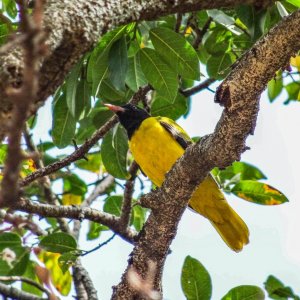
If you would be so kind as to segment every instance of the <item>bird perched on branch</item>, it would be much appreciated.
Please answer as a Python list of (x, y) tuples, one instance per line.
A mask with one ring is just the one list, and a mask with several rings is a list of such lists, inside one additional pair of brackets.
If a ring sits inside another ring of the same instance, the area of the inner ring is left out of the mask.
[[(121, 123), (127, 131), (129, 142), (129, 147), (135, 160), (142, 170), (156, 186), (160, 187), (163, 183), (166, 174), (171, 168), (178, 158), (183, 154), (185, 150), (192, 141), (185, 131), (176, 123), (171, 119), (164, 117), (152, 117), (144, 110), (131, 104), (120, 106), (105, 104), (110, 110), (117, 114)], [(189, 202), (189, 206), (195, 211), (208, 219), (228, 246), (233, 250), (238, 252), (242, 250), (243, 246), (249, 242), (249, 231), (247, 226), (237, 213), (230, 207), (214, 178), (209, 174), (205, 180), (196, 188)]]

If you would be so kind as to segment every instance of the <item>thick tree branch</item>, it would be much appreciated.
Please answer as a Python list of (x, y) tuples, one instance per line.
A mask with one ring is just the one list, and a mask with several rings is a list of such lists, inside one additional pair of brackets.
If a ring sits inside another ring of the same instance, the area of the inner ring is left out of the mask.
[[(189, 12), (204, 9), (208, 9), (226, 7), (232, 7), (239, 4), (255, 4), (259, 6), (265, 6), (274, 1), (271, 0), (222, 0), (212, 1), (208, 0), (204, 1), (193, 0), (189, 1), (181, 0), (177, 1), (161, 0), (154, 0), (150, 1), (146, 0), (138, 1), (133, 0), (119, 1), (110, 0), (106, 1), (104, 6), (103, 1), (81, 0), (76, 1), (62, 0), (46, 1), (45, 10), (44, 26), (48, 33), (47, 43), (49, 48), (49, 52), (47, 58), (43, 60), (41, 67), (41, 75), (39, 85), (38, 98), (30, 113), (34, 114), (37, 109), (62, 83), (66, 75), (74, 64), (81, 56), (91, 49), (103, 34), (112, 28), (135, 21), (150, 20), (169, 14)], [(23, 61), (20, 50), (16, 49), (0, 56), (0, 63), (1, 67), (0, 76), (0, 97), (1, 101), (0, 110), (0, 139), (6, 134), (5, 124), (10, 117), (12, 106), (12, 100), (7, 96), (6, 89), (9, 86), (18, 86), (22, 83)]]
[[(297, 11), (283, 20), (263, 38), (254, 45), (252, 49), (243, 56), (240, 62), (219, 87), (216, 96), (216, 101), (225, 107), (222, 116), (217, 125), (213, 134), (206, 136), (197, 143), (187, 148), (184, 155), (179, 159), (168, 174), (162, 188), (146, 196), (144, 202), (157, 202), (158, 204), (149, 217), (130, 256), (129, 264), (119, 285), (115, 287), (112, 299), (139, 299), (138, 293), (129, 284), (127, 278), (129, 270), (133, 267), (142, 277), (148, 271), (147, 261), (152, 260), (157, 264), (154, 286), (154, 290), (161, 290), (161, 278), (163, 266), (168, 252), (169, 246), (175, 235), (179, 220), (185, 209), (189, 199), (195, 187), (204, 180), (210, 170), (214, 167), (225, 167), (239, 159), (245, 148), (245, 141), (248, 135), (253, 133), (259, 107), (259, 99), (267, 83), (274, 75), (277, 70), (287, 65), (289, 60), (300, 48), (300, 11)], [(160, 230), (156, 230), (158, 223)]]

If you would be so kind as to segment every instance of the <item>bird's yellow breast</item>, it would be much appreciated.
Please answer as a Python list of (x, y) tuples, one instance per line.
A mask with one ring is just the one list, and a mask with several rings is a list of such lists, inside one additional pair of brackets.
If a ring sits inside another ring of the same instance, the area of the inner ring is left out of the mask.
[(129, 143), (129, 147), (136, 161), (143, 171), (156, 186), (161, 186), (164, 180), (166, 174), (171, 168), (175, 162), (184, 152), (182, 148), (172, 136), (166, 131), (155, 117), (151, 117), (144, 120), (131, 138)]

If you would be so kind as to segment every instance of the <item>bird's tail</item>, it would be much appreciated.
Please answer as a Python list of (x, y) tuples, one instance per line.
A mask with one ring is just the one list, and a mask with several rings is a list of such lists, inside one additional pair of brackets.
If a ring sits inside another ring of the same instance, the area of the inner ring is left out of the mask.
[(210, 219), (211, 223), (217, 231), (227, 245), (233, 250), (237, 252), (241, 251), (243, 248), (243, 246), (249, 243), (249, 231), (247, 226), (238, 214), (228, 205), (228, 209), (227, 209), (225, 222), (218, 223), (211, 220)]
[(205, 217), (210, 220), (210, 221), (227, 245), (233, 250), (237, 252), (241, 251), (244, 245), (249, 244), (249, 231), (247, 226), (238, 214), (231, 208), (224, 195), (211, 175), (209, 175), (194, 192), (188, 205), (194, 210)]

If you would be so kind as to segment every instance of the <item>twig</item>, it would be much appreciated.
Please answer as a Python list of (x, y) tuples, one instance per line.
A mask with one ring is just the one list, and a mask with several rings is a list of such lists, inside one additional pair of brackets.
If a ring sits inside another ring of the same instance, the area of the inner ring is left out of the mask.
[(49, 300), (49, 298), (45, 298), (39, 297), (29, 293), (25, 292), (6, 284), (0, 283), (0, 295), (4, 296), (9, 297), (12, 299), (32, 300)]
[(174, 31), (178, 33), (180, 29), (182, 21), (182, 13), (178, 13), (177, 15), (176, 22), (175, 26)]
[(203, 38), (205, 34), (209, 28), (211, 23), (213, 19), (210, 16), (208, 19), (202, 28), (203, 29), (199, 29), (198, 25), (197, 24), (195, 25), (192, 23), (191, 22), (191, 27), (195, 30), (196, 36), (196, 38), (193, 43), (193, 47), (196, 49), (198, 49), (199, 46), (202, 41)]
[(0, 220), (4, 220), (3, 221), (13, 225), (16, 228), (21, 228), (23, 227), (29, 230), (33, 233), (39, 236), (48, 234), (35, 223), (31, 220), (29, 220), (29, 219), (19, 215), (9, 213), (4, 210), (0, 210)]
[(109, 175), (97, 184), (91, 194), (85, 199), (81, 205), (83, 207), (90, 207), (94, 200), (96, 200), (96, 198), (104, 194), (107, 189), (113, 184), (115, 180), (113, 176)]
[(180, 90), (180, 92), (183, 96), (188, 97), (193, 95), (199, 92), (204, 89), (208, 89), (209, 85), (215, 82), (216, 80), (213, 78), (209, 78), (199, 84), (190, 88), (184, 90)]
[[(95, 132), (91, 138), (86, 141), (86, 142), (70, 155), (61, 160), (36, 171), (29, 175), (21, 182), (21, 186), (25, 186), (38, 178), (51, 174), (55, 172), (60, 169), (69, 165), (73, 162), (78, 160), (84, 157), (85, 155), (98, 141), (100, 139), (118, 122), (118, 117), (114, 116), (109, 120), (99, 129)], [(136, 93), (129, 102), (133, 104), (136, 104), (152, 89), (148, 86), (139, 89), (137, 93)]]
[(121, 210), (121, 214), (119, 224), (122, 228), (126, 228), (129, 224), (131, 213), (131, 208), (132, 197), (134, 190), (134, 184), (136, 176), (138, 169), (138, 164), (134, 161), (133, 161), (129, 169), (129, 174), (131, 175), (130, 179), (127, 180), (125, 184), (124, 194), (122, 206)]
[(109, 243), (115, 238), (116, 234), (115, 232), (111, 237), (102, 243), (101, 243), (97, 246), (90, 250), (86, 251), (82, 254), (79, 256), (85, 256), (93, 252), (98, 250)]
[(11, 121), (8, 127), (8, 146), (7, 155), (1, 187), (1, 198), (2, 206), (16, 202), (19, 197), (19, 178), (20, 166), (24, 156), (21, 151), (20, 144), (22, 130), (27, 118), (27, 113), (31, 104), (36, 98), (38, 87), (38, 62), (43, 53), (44, 48), (43, 37), (43, 33), (41, 21), (43, 13), (40, 1), (36, 1), (36, 6), (31, 19), (27, 14), (25, 1), (20, 1), (19, 7), (20, 13), (20, 30), (22, 35), (27, 36), (22, 43), (24, 54), (24, 67), (22, 85), (18, 90), (12, 87), (7, 88), (7, 92), (14, 104)]
[(40, 216), (45, 217), (68, 218), (81, 220), (85, 219), (99, 223), (109, 227), (112, 230), (125, 240), (133, 244), (137, 235), (135, 231), (128, 227), (125, 229), (121, 229), (119, 225), (119, 218), (113, 215), (94, 209), (86, 207), (75, 206), (67, 205), (63, 206), (59, 206), (47, 204), (35, 203), (21, 197), (20, 201), (15, 204), (14, 208), (28, 213), (34, 213)]
[(85, 268), (83, 267), (79, 259), (77, 259), (75, 264), (73, 267), (73, 276), (77, 297), (76, 299), (81, 300), (87, 300), (85, 299), (92, 300), (98, 300), (97, 291), (95, 288), (89, 275)]
[(48, 298), (50, 298), (51, 294), (47, 289), (37, 282), (25, 277), (19, 276), (0, 276), (0, 281), (20, 281), (31, 285), (35, 287), (43, 292), (47, 294)]

